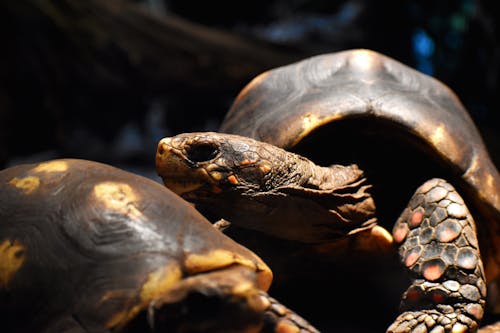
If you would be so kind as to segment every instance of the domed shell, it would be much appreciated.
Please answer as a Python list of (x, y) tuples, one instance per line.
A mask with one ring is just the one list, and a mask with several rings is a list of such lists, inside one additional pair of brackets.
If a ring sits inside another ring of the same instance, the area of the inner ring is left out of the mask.
[(468, 113), (457, 97), (446, 85), (395, 60), (371, 50), (359, 49), (317, 56), (263, 73), (250, 82), (238, 95), (220, 127), (221, 132), (243, 135), (287, 149), (292, 149), (306, 137), (321, 127), (339, 120), (354, 119), (382, 120), (384, 125), (398, 129), (419, 139), (434, 156), (451, 166), (469, 186), (484, 214), (494, 221), (500, 220), (500, 177), (490, 158), (480, 135)]
[(258, 257), (219, 232), (192, 207), (159, 183), (110, 166), (90, 161), (66, 159), (13, 167), (0, 172), (0, 302), (2, 329), (9, 331), (36, 331), (67, 316), (74, 318), (90, 331), (100, 331), (122, 325), (184, 277), (237, 264), (249, 267), (259, 275), (260, 288), (267, 290), (271, 277), (270, 270)]

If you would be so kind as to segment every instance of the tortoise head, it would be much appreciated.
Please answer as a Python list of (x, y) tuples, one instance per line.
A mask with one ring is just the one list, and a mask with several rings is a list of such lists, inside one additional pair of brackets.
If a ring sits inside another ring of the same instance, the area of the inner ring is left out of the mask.
[(218, 194), (226, 192), (249, 193), (268, 190), (292, 181), (301, 175), (287, 175), (276, 168), (282, 168), (284, 164), (289, 163), (288, 168), (293, 168), (289, 153), (279, 148), (251, 139), (239, 136), (209, 132), (205, 133), (184, 133), (171, 138), (165, 138), (160, 141), (156, 156), (156, 167), (166, 186), (183, 197), (193, 199), (204, 194)]
[(375, 207), (363, 174), (355, 165), (323, 167), (316, 165), (306, 158), (266, 143), (241, 136), (208, 132), (206, 133), (187, 133), (163, 139), (159, 143), (156, 158), (156, 167), (166, 186), (184, 198), (195, 203), (198, 207), (240, 226), (262, 231), (283, 238), (307, 242), (322, 242), (342, 238), (348, 234), (372, 227), (375, 222)]

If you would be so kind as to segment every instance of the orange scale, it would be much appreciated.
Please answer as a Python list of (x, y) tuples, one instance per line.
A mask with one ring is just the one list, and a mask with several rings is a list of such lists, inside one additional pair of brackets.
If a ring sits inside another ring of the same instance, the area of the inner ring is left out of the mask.
[(406, 257), (405, 261), (405, 265), (408, 267), (412, 266), (418, 259), (420, 256), (421, 255), (417, 252), (412, 252)]
[(433, 281), (437, 280), (443, 276), (444, 272), (444, 266), (437, 263), (432, 263), (434, 264), (429, 264), (425, 266), (423, 273), (424, 278), (428, 280), (429, 281)]
[(418, 211), (413, 212), (409, 222), (412, 227), (416, 227), (420, 225), (423, 220), (423, 212), (420, 210), (416, 210)]
[(406, 237), (407, 237), (409, 230), (408, 226), (405, 224), (400, 224), (394, 229), (393, 234), (394, 241), (397, 243), (399, 243), (403, 242)]
[(459, 236), (459, 232), (451, 228), (442, 228), (440, 231), (438, 228), (437, 236), (436, 234), (438, 240), (445, 243), (450, 242), (457, 238)]
[(237, 176), (231, 175), (227, 177), (227, 179), (229, 182), (230, 183), (234, 185), (237, 185), (239, 183), (236, 177)]
[(421, 296), (419, 291), (416, 289), (415, 288), (408, 290), (408, 292), (406, 294), (406, 298), (411, 302), (415, 302), (419, 300)]
[(445, 300), (445, 295), (444, 295), (441, 293), (436, 292), (431, 294), (431, 298), (434, 303), (439, 304), (443, 303)]

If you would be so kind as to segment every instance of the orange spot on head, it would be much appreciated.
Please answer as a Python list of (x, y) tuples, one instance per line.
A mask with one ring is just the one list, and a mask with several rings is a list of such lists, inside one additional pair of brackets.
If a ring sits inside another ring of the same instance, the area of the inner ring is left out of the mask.
[(238, 181), (236, 177), (237, 176), (231, 175), (227, 177), (227, 179), (229, 182), (230, 183), (234, 185), (237, 185), (238, 183)]
[(241, 161), (240, 165), (243, 166), (245, 166), (250, 165), (255, 163), (255, 161), (251, 161), (251, 160), (246, 159), (242, 161)]
[(427, 280), (432, 281), (438, 280), (443, 274), (444, 272), (443, 268), (438, 264), (431, 264), (426, 267), (423, 273), (424, 276)]
[(423, 212), (419, 210), (416, 210), (412, 215), (410, 219), (410, 225), (414, 227), (417, 227), (422, 222), (423, 218)]
[(217, 171), (212, 171), (211, 173), (210, 171), (210, 176), (216, 181), (220, 181), (222, 178), (223, 177), (221, 173)]

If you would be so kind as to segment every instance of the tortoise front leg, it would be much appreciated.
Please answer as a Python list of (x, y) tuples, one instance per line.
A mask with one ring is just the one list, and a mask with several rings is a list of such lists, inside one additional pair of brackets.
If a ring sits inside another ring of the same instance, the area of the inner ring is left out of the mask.
[(147, 311), (147, 319), (138, 315), (136, 320), (119, 332), (125, 333), (144, 332), (221, 333), (287, 333), (292, 332), (319, 333), (312, 325), (263, 291), (256, 286), (255, 282), (256, 274), (245, 266), (233, 265), (224, 269), (200, 274), (185, 278), (173, 288), (150, 304)]
[(395, 242), (399, 247), (399, 255), (403, 264), (408, 270), (412, 279), (412, 283), (402, 296), (401, 308), (402, 312), (388, 329), (389, 333), (411, 332), (416, 333), (455, 333), (476, 332), (483, 315), (486, 293), (485, 278), (477, 240), (475, 223), (462, 199), (450, 184), (440, 179), (432, 179), (419, 187), (394, 227), (393, 233)]

